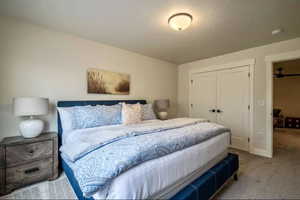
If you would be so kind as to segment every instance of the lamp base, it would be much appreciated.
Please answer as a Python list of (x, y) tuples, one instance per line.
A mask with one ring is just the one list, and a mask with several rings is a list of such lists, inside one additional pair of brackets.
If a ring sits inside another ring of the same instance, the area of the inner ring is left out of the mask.
[(164, 112), (158, 112), (158, 115), (159, 119), (163, 120), (167, 120), (168, 118), (168, 113), (163, 111)]
[(21, 135), (25, 138), (31, 138), (36, 137), (41, 134), (42, 131), (44, 127), (44, 122), (42, 120), (38, 119), (35, 119), (31, 118), (23, 121), (19, 124), (19, 128)]

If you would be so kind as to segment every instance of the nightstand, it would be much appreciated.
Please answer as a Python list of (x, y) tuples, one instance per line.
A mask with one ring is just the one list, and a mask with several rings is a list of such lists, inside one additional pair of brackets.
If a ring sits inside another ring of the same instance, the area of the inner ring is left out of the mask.
[(39, 136), (34, 138), (26, 139), (21, 136), (11, 137), (4, 138), (0, 144), (0, 194), (3, 195), (8, 193), (15, 189), (40, 181), (45, 180), (53, 180), (57, 178), (58, 174), (58, 144), (57, 133), (51, 132), (47, 133), (43, 133)]

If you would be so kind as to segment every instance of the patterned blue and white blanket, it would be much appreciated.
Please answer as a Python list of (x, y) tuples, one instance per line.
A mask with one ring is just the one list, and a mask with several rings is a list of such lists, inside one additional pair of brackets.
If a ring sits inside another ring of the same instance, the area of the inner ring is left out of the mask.
[(185, 118), (178, 118), (170, 120), (154, 122), (146, 124), (140, 124), (118, 127), (111, 127), (105, 128), (100, 131), (86, 131), (86, 133), (80, 132), (72, 136), (73, 140), (66, 142), (61, 148), (62, 155), (72, 169), (85, 197), (91, 196), (98, 191), (107, 187), (113, 179), (125, 171), (137, 165), (152, 159), (158, 158), (202, 142), (217, 135), (230, 131), (226, 127), (214, 123), (210, 123), (204, 120)]

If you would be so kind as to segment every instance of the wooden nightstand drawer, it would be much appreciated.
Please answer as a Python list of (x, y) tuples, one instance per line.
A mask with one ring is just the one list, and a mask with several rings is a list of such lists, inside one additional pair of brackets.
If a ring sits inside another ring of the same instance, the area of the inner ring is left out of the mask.
[(6, 194), (18, 188), (40, 181), (47, 180), (53, 180), (57, 178), (58, 174), (58, 141), (57, 134), (53, 132), (44, 133), (39, 136), (34, 138), (26, 139), (20, 136), (10, 137), (4, 138), (0, 144), (0, 195)]
[(6, 188), (9, 192), (9, 190), (21, 187), (31, 183), (37, 182), (51, 177), (53, 173), (52, 166), (53, 160), (51, 159), (46, 159), (34, 162), (20, 166), (8, 168), (6, 170)]
[(53, 144), (52, 140), (46, 140), (48, 141), (38, 142), (23, 145), (7, 146), (6, 149), (6, 163), (7, 167), (9, 167), (13, 166), (34, 160), (42, 158), (49, 157), (52, 155), (53, 147), (52, 149)]

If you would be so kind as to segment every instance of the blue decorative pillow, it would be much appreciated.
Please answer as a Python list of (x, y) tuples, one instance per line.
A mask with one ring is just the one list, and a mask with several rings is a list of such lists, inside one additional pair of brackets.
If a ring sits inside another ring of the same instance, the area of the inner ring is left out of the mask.
[(62, 108), (58, 108), (60, 115), (62, 123), (62, 127), (64, 132), (67, 131), (77, 129), (89, 128), (108, 125), (112, 125), (121, 124), (121, 114), (122, 106), (118, 104), (117, 105), (107, 106), (103, 105), (91, 106), (78, 106)]
[(76, 107), (74, 114), (76, 125), (75, 129), (89, 128), (101, 126), (112, 125), (121, 124), (121, 114), (122, 106), (120, 105), (107, 106), (103, 105), (98, 105), (96, 106), (80, 106)]
[(150, 120), (157, 119), (155, 114), (153, 110), (153, 105), (151, 104), (145, 104), (140, 106), (142, 106), (141, 113), (142, 111), (142, 120)]

